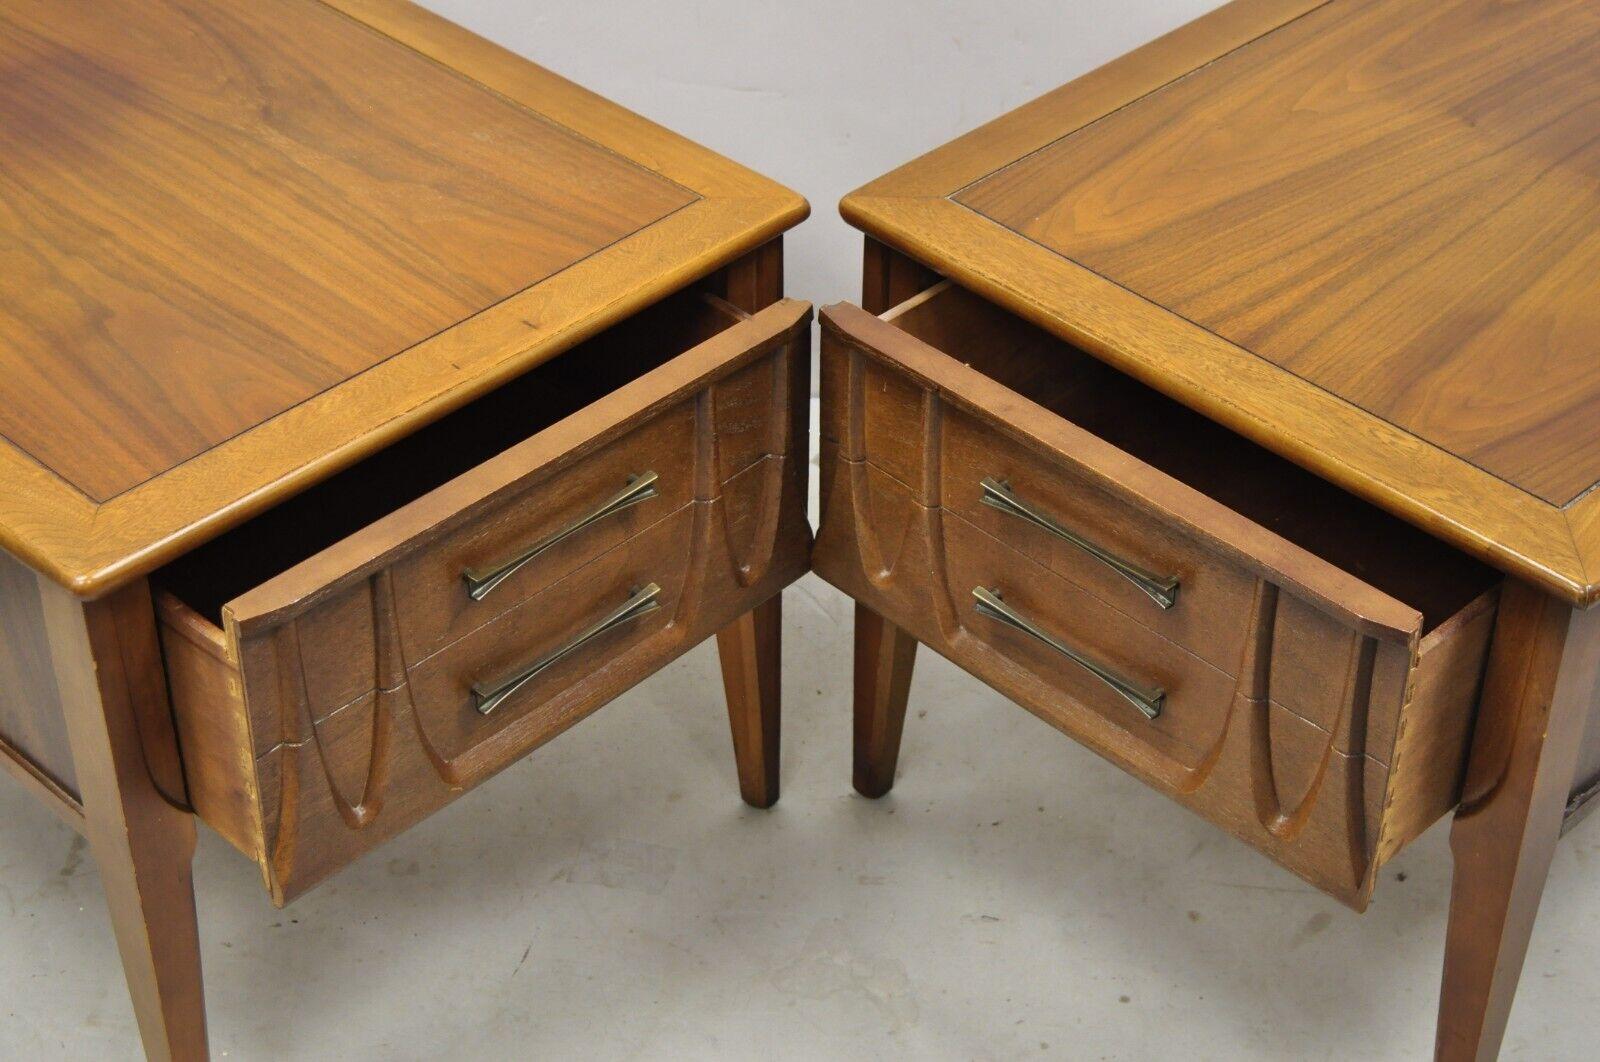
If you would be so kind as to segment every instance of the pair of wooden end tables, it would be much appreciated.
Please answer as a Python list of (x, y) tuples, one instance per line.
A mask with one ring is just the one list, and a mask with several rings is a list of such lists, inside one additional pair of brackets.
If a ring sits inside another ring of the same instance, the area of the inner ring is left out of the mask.
[(199, 1059), (207, 1050), (191, 867), (197, 817), (258, 863), (273, 902), (283, 904), (533, 749), (705, 638), (718, 636), (742, 797), (760, 808), (777, 800), (780, 589), (811, 568), (856, 599), (855, 788), (871, 797), (890, 789), (919, 641), (1354, 909), (1365, 907), (1382, 863), (1451, 810), (1455, 874), (1439, 1024), (1439, 1058), (1491, 1058), (1498, 1050), (1553, 847), (1600, 775), (1600, 617), (1586, 610), (1600, 592), (1600, 14), (1585, 1), (1239, 0), (882, 178), (844, 200), (844, 217), (867, 232), (863, 302), (822, 311), (821, 527), (806, 524), (811, 308), (782, 297), (781, 233), (808, 213), (800, 197), (400, 0), (180, 0), (39, 6), (5, 1), (0, 17), (0, 763), (91, 842), (148, 1054)]

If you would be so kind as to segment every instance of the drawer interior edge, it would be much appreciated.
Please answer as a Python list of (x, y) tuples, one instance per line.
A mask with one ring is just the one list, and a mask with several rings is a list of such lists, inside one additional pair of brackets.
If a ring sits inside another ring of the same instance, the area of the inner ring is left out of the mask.
[(1502, 580), (1492, 568), (1130, 377), (1080, 349), (945, 279), (881, 314), (880, 319), (1254, 523), (1422, 613), (1424, 636), (1456, 616)]
[(154, 583), (212, 623), (220, 624), (223, 605), (586, 407), (751, 316), (721, 299), (693, 289), (673, 295), (558, 357), (535, 366), (521, 376), (170, 563), (153, 576)]

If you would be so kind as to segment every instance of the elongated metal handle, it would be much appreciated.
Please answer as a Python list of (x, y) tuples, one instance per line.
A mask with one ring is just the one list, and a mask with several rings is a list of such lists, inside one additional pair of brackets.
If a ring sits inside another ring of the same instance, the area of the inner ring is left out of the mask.
[(576, 636), (572, 641), (501, 680), (486, 684), (475, 684), (472, 688), (476, 710), (482, 715), (488, 716), (506, 700), (544, 671), (605, 633), (660, 608), (659, 597), (662, 589), (654, 582), (633, 591), (624, 603)]
[(632, 506), (659, 496), (655, 485), (659, 478), (655, 471), (647, 471), (629, 477), (623, 489), (587, 514), (561, 530), (539, 541), (510, 559), (486, 569), (473, 568), (462, 572), (469, 596), (475, 601), (481, 601), (524, 566), (554, 546), (593, 524)]
[(1149, 720), (1157, 719), (1163, 710), (1165, 693), (1161, 688), (1147, 689), (1125, 679), (1103, 665), (1069, 647), (1004, 603), (998, 590), (980, 587), (975, 587), (972, 592), (977, 601), (976, 610), (979, 614), (994, 619), (1028, 635), (1055, 650), (1090, 672), (1136, 708)]
[(1164, 609), (1172, 608), (1177, 600), (1180, 582), (1176, 576), (1159, 576), (1120, 558), (1097, 544), (1066, 528), (1049, 516), (1019, 499), (1006, 484), (992, 477), (986, 477), (981, 483), (982, 503), (1030, 523), (1078, 547), (1113, 570), (1138, 588)]

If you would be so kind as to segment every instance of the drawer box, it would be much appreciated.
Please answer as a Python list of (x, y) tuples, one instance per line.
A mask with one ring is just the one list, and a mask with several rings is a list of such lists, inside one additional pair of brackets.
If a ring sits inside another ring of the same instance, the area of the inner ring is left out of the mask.
[(822, 519), (812, 564), (826, 579), (1023, 705), (1354, 907), (1366, 905), (1378, 867), (1455, 803), (1497, 596), (1498, 577), (1485, 567), (946, 281), (876, 318), (853, 306), (832, 306), (823, 314)]
[[(688, 292), (659, 304), (194, 552), (156, 575), (161, 630), (190, 795), (198, 814), (260, 865), (273, 898), (281, 904), (501, 769), (777, 592), (807, 568), (805, 414), (810, 310), (788, 299), (749, 317), (713, 296)], [(512, 572), (480, 600), (470, 592), (507, 567)]]

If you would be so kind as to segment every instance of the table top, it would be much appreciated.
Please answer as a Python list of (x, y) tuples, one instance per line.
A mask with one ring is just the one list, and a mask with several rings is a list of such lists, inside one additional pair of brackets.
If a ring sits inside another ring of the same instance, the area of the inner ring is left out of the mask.
[(402, 0), (103, 0), (87, 5), (0, 0), (0, 414), (0, 546), (82, 594), (95, 594), (142, 573), (770, 239), (807, 214), (801, 197)]
[(1217, 420), (1510, 572), (1580, 605), (1600, 598), (1600, 347), (1600, 7), (1589, 0), (1239, 0), (880, 179), (847, 197), (841, 210), (857, 226)]

